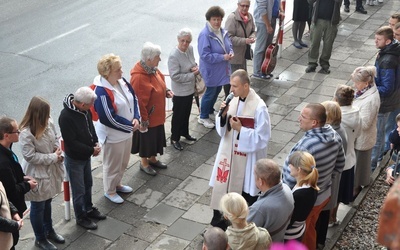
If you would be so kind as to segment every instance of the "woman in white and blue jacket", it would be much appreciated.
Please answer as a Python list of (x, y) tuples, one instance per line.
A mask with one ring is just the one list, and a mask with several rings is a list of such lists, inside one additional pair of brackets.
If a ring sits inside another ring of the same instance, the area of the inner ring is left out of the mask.
[(103, 149), (103, 176), (104, 194), (106, 198), (115, 203), (122, 203), (123, 199), (116, 193), (129, 193), (134, 190), (130, 187), (122, 184), (122, 178), (130, 158), (130, 152), (132, 144), (132, 132), (139, 128), (140, 112), (138, 106), (138, 101), (134, 91), (130, 84), (122, 76), (122, 67), (120, 57), (113, 54), (107, 54), (101, 58), (98, 64), (98, 71), (100, 75), (94, 78), (95, 92), (98, 97), (94, 103), (94, 106), (100, 120), (95, 125), (96, 131), (99, 141), (102, 145)]
[(211, 6), (208, 10), (205, 16), (207, 21), (206, 25), (199, 35), (198, 40), (198, 48), (200, 59), (200, 72), (205, 82), (207, 89), (202, 98), (200, 110), (200, 115), (198, 122), (208, 128), (213, 128), (215, 125), (208, 115), (213, 114), (213, 107), (215, 103), (222, 86), (227, 85), (224, 88), (226, 97), (228, 95), (230, 87), (230, 79), (231, 69), (229, 61), (234, 57), (233, 53), (232, 44), (227, 32), (227, 31), (221, 28), (221, 24), (225, 13), (221, 7), (217, 6)]

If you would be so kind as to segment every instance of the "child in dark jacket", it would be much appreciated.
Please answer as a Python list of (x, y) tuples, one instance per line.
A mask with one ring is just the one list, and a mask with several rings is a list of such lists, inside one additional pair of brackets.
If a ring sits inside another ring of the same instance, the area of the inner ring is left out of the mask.
[[(389, 136), (389, 140), (391, 144), (391, 147), (396, 154), (399, 152), (400, 152), (400, 115), (399, 113), (396, 117), (396, 120), (397, 128), (396, 128), (392, 131), (391, 132)], [(391, 185), (394, 183), (396, 174), (399, 174), (397, 173), (393, 174), (393, 173), (395, 169), (395, 164), (393, 164), (386, 169), (386, 178), (385, 182)]]

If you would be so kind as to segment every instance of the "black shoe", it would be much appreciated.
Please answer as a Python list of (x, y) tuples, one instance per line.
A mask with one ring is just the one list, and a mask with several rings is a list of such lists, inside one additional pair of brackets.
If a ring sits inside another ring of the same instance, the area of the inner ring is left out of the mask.
[(54, 231), (50, 232), (49, 231), (46, 235), (46, 238), (53, 241), (53, 242), (61, 244), (65, 243), (65, 241), (64, 237), (58, 234)]
[(87, 213), (87, 217), (100, 220), (105, 220), (107, 218), (105, 214), (100, 213), (96, 207), (92, 207), (92, 210), (91, 211)]
[(173, 141), (171, 138), (171, 143), (175, 149), (180, 150), (178, 151), (182, 151), (183, 150), (183, 146), (181, 145), (179, 141)]
[(344, 8), (344, 12), (349, 13), (349, 10), (350, 12), (349, 6), (345, 6)]
[(97, 224), (92, 221), (87, 217), (83, 217), (79, 219), (77, 219), (76, 223), (80, 226), (84, 227), (84, 228), (93, 230), (97, 229)]
[(150, 161), (149, 160), (149, 164), (150, 166), (162, 169), (166, 169), (167, 167), (167, 165), (163, 163), (158, 160), (154, 163)]
[(325, 74), (330, 74), (330, 72), (329, 68), (321, 68), (318, 72), (318, 73)]
[(35, 246), (39, 248), (39, 249), (48, 250), (57, 250), (58, 248), (53, 244), (46, 239), (42, 240), (39, 240), (35, 241)]
[(191, 141), (195, 141), (198, 139), (194, 137), (190, 136), (192, 135), (187, 135), (185, 136), (184, 136), (187, 140)]
[(305, 70), (306, 73), (315, 72), (316, 68), (317, 67), (313, 66), (309, 65)]
[(363, 14), (367, 14), (367, 11), (361, 6), (360, 8), (356, 8), (355, 12), (357, 12)]
[(144, 167), (140, 162), (140, 170), (144, 172), (149, 175), (153, 176), (157, 175), (157, 172), (149, 165), (148, 167)]

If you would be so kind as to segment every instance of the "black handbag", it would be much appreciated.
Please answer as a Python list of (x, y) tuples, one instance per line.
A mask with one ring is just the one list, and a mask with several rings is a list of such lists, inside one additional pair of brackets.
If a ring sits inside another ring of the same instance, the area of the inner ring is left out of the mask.
[[(245, 59), (250, 60), (254, 59), (253, 58), (253, 49), (252, 49), (250, 44), (247, 44), (246, 47), (245, 55)], [(246, 38), (248, 37), (246, 33), (245, 27), (244, 26), (242, 22), (240, 22), (241, 25), (244, 31), (245, 37)]]
[(254, 59), (253, 58), (253, 48), (252, 50), (251, 45), (247, 44), (246, 47), (245, 55), (245, 59), (250, 60)]

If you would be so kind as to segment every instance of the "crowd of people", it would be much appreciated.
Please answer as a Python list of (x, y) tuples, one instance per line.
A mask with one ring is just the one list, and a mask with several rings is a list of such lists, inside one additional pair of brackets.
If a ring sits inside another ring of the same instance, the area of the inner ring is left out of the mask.
[[(251, 81), (247, 69), (247, 60), (253, 60), (255, 78), (268, 79), (273, 76), (260, 70), (266, 48), (271, 44), (277, 20), (285, 18), (280, 0), (257, 0), (253, 16), (249, 11), (250, 0), (238, 0), (236, 10), (228, 16), (225, 28), (221, 27), (225, 12), (220, 6), (211, 6), (206, 13), (206, 24), (198, 36), (199, 66), (196, 62), (192, 46), (193, 34), (187, 27), (177, 33), (177, 45), (168, 56), (168, 68), (171, 79), (171, 89), (167, 88), (164, 76), (158, 68), (161, 57), (161, 47), (148, 41), (143, 46), (140, 59), (130, 71), (130, 82), (123, 77), (121, 57), (113, 54), (103, 55), (97, 63), (98, 73), (91, 86), (81, 87), (64, 98), (58, 122), (63, 140), (61, 145), (50, 111), (50, 102), (39, 96), (33, 97), (20, 124), (10, 117), (0, 117), (0, 196), (1, 216), (0, 239), (4, 240), (6, 249), (13, 249), (17, 243), (24, 218), (28, 212), (35, 236), (35, 245), (41, 249), (58, 249), (53, 243), (63, 244), (66, 240), (53, 229), (51, 199), (61, 191), (61, 184), (65, 169), (70, 181), (76, 224), (86, 229), (97, 230), (96, 221), (108, 218), (92, 204), (92, 188), (91, 157), (103, 156), (103, 182), (104, 196), (111, 202), (118, 204), (125, 202), (121, 194), (133, 192), (133, 188), (123, 183), (123, 176), (132, 153), (140, 156), (139, 170), (154, 177), (159, 169), (167, 169), (167, 165), (157, 159), (166, 146), (165, 123), (165, 98), (173, 98), (170, 144), (178, 151), (185, 149), (180, 142), (181, 136), (190, 141), (198, 140), (189, 134), (189, 121), (196, 84), (200, 75), (207, 88), (201, 100), (198, 122), (211, 130), (214, 126), (221, 138), (210, 180), (212, 191), (210, 206), (213, 210), (212, 227), (205, 232), (203, 249), (213, 249), (210, 245), (223, 249), (269, 249), (273, 242), (297, 241), (310, 249), (320, 249), (325, 245), (327, 229), (340, 223), (336, 217), (339, 203), (349, 204), (370, 181), (370, 175), (387, 150), (400, 148), (400, 43), (396, 40), (400, 33), (400, 15), (395, 14), (390, 17), (390, 25), (379, 28), (375, 34), (375, 45), (379, 50), (375, 65), (358, 67), (351, 75), (354, 86), (338, 85), (331, 101), (307, 104), (301, 111), (298, 120), (300, 129), (305, 133), (290, 151), (282, 167), (267, 157), (267, 149), (271, 134), (271, 122), (266, 104), (251, 86)], [(319, 73), (330, 74), (329, 61), (340, 18), (341, 0), (329, 4), (321, 0), (312, 0), (308, 6), (295, 6), (293, 32), (295, 48), (309, 47), (302, 40), (306, 22), (311, 20), (311, 41), (306, 72), (314, 72), (319, 63), (321, 67)], [(393, 184), (396, 176), (396, 164), (387, 169), (387, 184)], [(10, 147), (19, 140), (23, 158), (21, 163)], [(216, 112), (213, 107), (222, 88), (226, 98)], [(364, 8), (357, 2), (356, 11), (365, 14)], [(321, 39), (323, 43), (321, 57), (319, 51)], [(254, 59), (251, 46), (255, 42)], [(24, 201), (31, 201), (29, 210)], [(349, 9), (347, 0), (344, 11)]]

